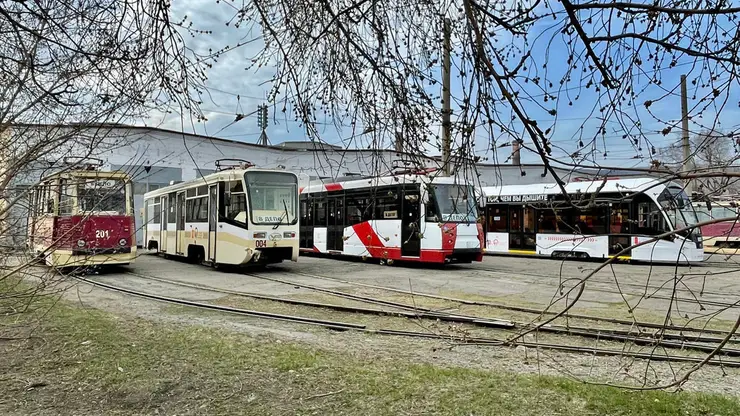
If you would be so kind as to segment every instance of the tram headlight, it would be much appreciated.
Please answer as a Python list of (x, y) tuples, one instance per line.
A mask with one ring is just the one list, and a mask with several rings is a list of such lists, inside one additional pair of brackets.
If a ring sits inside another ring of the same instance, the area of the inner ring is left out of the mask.
[(121, 246), (125, 246), (127, 244), (127, 240), (124, 238), (123, 238), (119, 240), (119, 245)]
[(296, 233), (292, 231), (285, 231), (283, 237), (286, 238), (294, 238), (296, 235)]
[(80, 239), (80, 240), (77, 241), (77, 246), (80, 247), (84, 247), (86, 244), (85, 240)]
[(255, 232), (253, 235), (254, 238), (257, 239), (265, 239), (266, 237), (266, 232)]

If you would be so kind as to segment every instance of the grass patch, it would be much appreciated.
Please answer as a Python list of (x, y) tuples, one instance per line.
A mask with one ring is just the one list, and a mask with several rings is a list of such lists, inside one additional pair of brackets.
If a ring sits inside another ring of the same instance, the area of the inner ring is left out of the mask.
[[(579, 383), (562, 378), (527, 376), (403, 362), (392, 357), (372, 360), (357, 354), (332, 352), (268, 338), (256, 339), (240, 334), (196, 326), (155, 323), (139, 319), (119, 317), (69, 304), (59, 304), (46, 314), (43, 307), (24, 317), (29, 325), (36, 323), (35, 338), (0, 343), (4, 358), (0, 362), (0, 386), (4, 393), (0, 403), (0, 413), (9, 415), (32, 414), (155, 414), (340, 415), (447, 415), (675, 415), (740, 414), (740, 402), (735, 398), (695, 393), (633, 392)], [(0, 317), (1, 329), (12, 318)]]

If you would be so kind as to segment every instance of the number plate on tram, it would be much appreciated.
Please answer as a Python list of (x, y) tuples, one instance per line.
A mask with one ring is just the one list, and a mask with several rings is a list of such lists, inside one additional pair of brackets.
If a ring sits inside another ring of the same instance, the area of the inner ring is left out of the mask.
[(263, 248), (267, 247), (267, 241), (265, 240), (256, 240), (255, 243), (255, 247), (258, 248)]

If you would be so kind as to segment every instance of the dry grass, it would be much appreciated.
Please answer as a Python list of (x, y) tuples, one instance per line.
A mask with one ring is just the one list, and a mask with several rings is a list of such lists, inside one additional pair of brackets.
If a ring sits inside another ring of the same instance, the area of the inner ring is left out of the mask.
[(118, 317), (61, 303), (49, 311), (51, 300), (46, 300), (36, 313), (23, 316), (0, 318), (4, 337), (12, 324), (16, 335), (33, 333), (30, 339), (0, 341), (3, 357), (0, 361), (0, 386), (4, 393), (0, 399), (0, 413), (9, 415), (126, 414), (237, 414), (260, 415), (312, 414), (329, 415), (419, 415), (423, 414), (496, 415), (682, 415), (740, 414), (740, 403), (736, 399), (714, 395), (689, 393), (671, 394), (660, 392), (639, 393), (578, 383), (563, 378), (526, 376), (403, 362), (393, 358), (370, 360), (360, 354), (327, 352), (301, 344), (289, 344), (272, 339), (255, 339), (245, 335), (202, 327), (156, 323), (139, 319)]

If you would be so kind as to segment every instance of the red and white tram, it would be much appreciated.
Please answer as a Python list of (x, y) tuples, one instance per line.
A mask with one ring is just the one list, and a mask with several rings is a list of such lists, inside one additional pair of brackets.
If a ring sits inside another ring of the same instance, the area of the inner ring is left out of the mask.
[[(704, 241), (704, 248), (706, 252), (720, 252), (735, 253), (740, 247), (740, 223), (735, 220), (730, 220), (703, 226), (701, 229)], [(715, 219), (730, 218), (736, 218), (740, 213), (740, 201), (734, 200), (713, 200), (709, 206), (697, 205), (696, 209), (699, 221), (703, 222)]]
[(477, 222), (478, 212), (473, 187), (467, 184), (461, 184), (453, 177), (437, 177), (423, 173), (402, 173), (393, 175), (329, 183), (310, 184), (300, 191), (300, 247), (302, 252), (324, 253), (378, 259), (389, 264), (398, 261), (433, 263), (466, 263), (482, 260), (482, 247), (483, 233), (482, 226)]
[(87, 164), (45, 177), (31, 189), (29, 199), (28, 246), (33, 253), (43, 259), (47, 265), (62, 268), (95, 267), (106, 265), (123, 265), (132, 263), (136, 256), (135, 229), (133, 211), (132, 186), (129, 176), (123, 172), (106, 172), (98, 170), (99, 166)]

